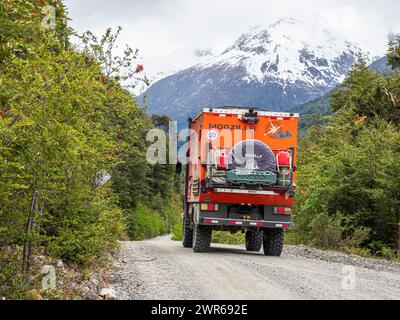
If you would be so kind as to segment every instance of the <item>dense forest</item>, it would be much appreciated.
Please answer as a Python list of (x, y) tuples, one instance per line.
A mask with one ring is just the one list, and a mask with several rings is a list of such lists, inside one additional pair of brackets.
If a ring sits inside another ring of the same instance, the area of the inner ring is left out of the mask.
[[(325, 119), (324, 123), (311, 126), (301, 140), (301, 148), (299, 152), (298, 191), (297, 205), (295, 218), (296, 226), (294, 236), (297, 243), (311, 244), (324, 248), (358, 248), (359, 253), (368, 254), (370, 253), (388, 258), (400, 258), (395, 248), (400, 248), (400, 72), (394, 71), (383, 75), (370, 71), (365, 63), (361, 58), (341, 86), (330, 97), (333, 115)], [(388, 60), (393, 68), (400, 66), (400, 38), (389, 43)]]
[[(144, 66), (136, 64), (137, 51), (126, 47), (122, 56), (113, 56), (120, 30), (108, 29), (100, 40), (89, 32), (78, 36), (69, 28), (66, 9), (61, 1), (2, 0), (0, 6), (0, 296), (23, 298), (29, 288), (38, 286), (40, 272), (33, 261), (33, 256), (44, 255), (89, 268), (106, 258), (109, 252), (117, 247), (119, 239), (142, 239), (169, 232), (179, 218), (179, 185), (175, 178), (175, 168), (170, 166), (150, 166), (145, 159), (147, 146), (146, 133), (160, 123), (160, 119), (152, 119), (137, 103), (124, 83), (133, 84), (137, 81), (147, 81), (140, 76)], [(70, 38), (78, 39), (72, 45)]]

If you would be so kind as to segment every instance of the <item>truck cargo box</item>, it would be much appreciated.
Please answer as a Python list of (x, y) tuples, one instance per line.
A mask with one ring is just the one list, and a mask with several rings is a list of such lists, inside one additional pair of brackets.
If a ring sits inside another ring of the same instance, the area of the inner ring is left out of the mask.
[(254, 240), (264, 231), (264, 238), (268, 238), (267, 232), (280, 234), (281, 230), (292, 227), (291, 212), (296, 191), (296, 158), (299, 115), (293, 113), (271, 112), (251, 108), (231, 107), (205, 108), (189, 122), (190, 135), (188, 147), (189, 163), (186, 170), (185, 189), (185, 212), (186, 230), (184, 224), (184, 232), (187, 236), (186, 246), (193, 245), (193, 238), (190, 238), (190, 231), (194, 236), (204, 230), (211, 234), (212, 230), (241, 231)]

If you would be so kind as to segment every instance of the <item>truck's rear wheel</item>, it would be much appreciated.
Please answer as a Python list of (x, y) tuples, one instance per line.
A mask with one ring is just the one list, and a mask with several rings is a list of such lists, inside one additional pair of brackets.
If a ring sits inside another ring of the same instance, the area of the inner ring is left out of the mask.
[(246, 250), (252, 252), (258, 252), (260, 251), (263, 244), (263, 234), (262, 232), (256, 233), (258, 232), (247, 231), (245, 236), (245, 240)]
[(266, 229), (263, 233), (263, 242), (264, 254), (268, 256), (281, 256), (283, 248), (284, 233), (283, 229)]
[(193, 248), (194, 252), (203, 252), (207, 251), (210, 247), (211, 243), (212, 232), (212, 228), (208, 226), (199, 225), (195, 225), (193, 229)]
[(191, 223), (190, 218), (186, 213), (183, 218), (182, 227), (182, 239), (183, 247), (188, 248), (192, 248), (193, 244), (193, 228), (191, 227)]

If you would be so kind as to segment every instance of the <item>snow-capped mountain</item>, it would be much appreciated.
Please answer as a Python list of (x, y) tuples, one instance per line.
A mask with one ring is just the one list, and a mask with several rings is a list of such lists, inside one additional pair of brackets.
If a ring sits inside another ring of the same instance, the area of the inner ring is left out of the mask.
[(365, 58), (369, 61), (369, 54), (365, 52), (357, 45), (337, 36), (319, 21), (315, 22), (304, 21), (290, 18), (280, 20), (266, 28), (257, 27), (239, 37), (235, 43), (219, 55), (199, 64), (161, 80), (150, 87), (146, 93), (149, 112), (168, 115), (173, 119), (183, 121), (205, 106), (239, 105), (251, 106), (274, 111), (288, 110), (325, 94), (340, 83), (362, 52)]

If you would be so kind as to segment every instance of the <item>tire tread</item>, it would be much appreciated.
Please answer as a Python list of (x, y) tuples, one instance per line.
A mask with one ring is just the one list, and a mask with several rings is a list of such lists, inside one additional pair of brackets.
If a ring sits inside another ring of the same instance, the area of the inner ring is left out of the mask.
[(197, 234), (193, 236), (193, 251), (196, 252), (205, 252), (210, 249), (212, 234), (212, 228), (207, 226), (200, 225), (196, 225), (194, 228), (194, 233), (196, 233)]
[(188, 248), (192, 248), (193, 244), (193, 229), (191, 226), (191, 224), (189, 216), (186, 214), (185, 213), (182, 224), (183, 225), (182, 232), (182, 241), (183, 247)]
[(269, 229), (264, 231), (263, 242), (264, 254), (267, 256), (274, 256), (278, 257), (282, 254), (284, 238), (284, 234), (283, 229)]
[(250, 252), (258, 252), (261, 250), (263, 243), (263, 234), (262, 232), (258, 233), (250, 231), (247, 231), (246, 234), (246, 241), (245, 246), (246, 244), (246, 250)]

